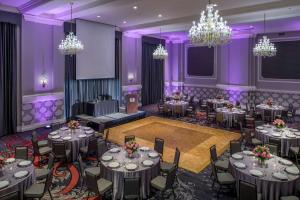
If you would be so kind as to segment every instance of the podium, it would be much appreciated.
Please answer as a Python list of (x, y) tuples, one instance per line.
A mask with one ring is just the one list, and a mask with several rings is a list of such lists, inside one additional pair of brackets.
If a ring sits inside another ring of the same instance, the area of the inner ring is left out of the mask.
[(139, 112), (138, 111), (138, 95), (136, 94), (127, 94), (125, 97), (126, 107), (126, 111), (128, 114), (133, 113)]

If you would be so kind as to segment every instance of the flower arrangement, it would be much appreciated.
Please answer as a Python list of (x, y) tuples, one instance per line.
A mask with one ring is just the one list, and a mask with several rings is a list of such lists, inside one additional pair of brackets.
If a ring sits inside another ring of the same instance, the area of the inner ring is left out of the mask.
[(266, 102), (266, 104), (270, 107), (272, 107), (273, 103), (273, 99), (272, 98), (268, 98)]
[(72, 120), (68, 123), (68, 127), (73, 130), (76, 129), (78, 129), (80, 125), (78, 121), (74, 120)]
[(233, 109), (234, 105), (232, 103), (228, 103), (227, 106), (228, 109), (231, 110)]
[(266, 146), (256, 146), (253, 150), (253, 152), (255, 156), (260, 162), (262, 164), (264, 164), (266, 160), (270, 159), (271, 157), (270, 151), (268, 147)]
[(128, 157), (131, 157), (129, 158), (133, 157), (134, 153), (138, 150), (139, 146), (138, 142), (137, 144), (135, 140), (131, 140), (131, 141), (126, 142), (124, 146), (124, 148), (128, 155)]
[(273, 124), (275, 127), (280, 129), (285, 127), (285, 122), (283, 120), (279, 119), (275, 119), (273, 122)]
[(178, 91), (174, 93), (173, 98), (175, 101), (179, 101), (181, 98), (180, 92)]
[(0, 171), (4, 166), (5, 162), (5, 158), (1, 156), (0, 157)]

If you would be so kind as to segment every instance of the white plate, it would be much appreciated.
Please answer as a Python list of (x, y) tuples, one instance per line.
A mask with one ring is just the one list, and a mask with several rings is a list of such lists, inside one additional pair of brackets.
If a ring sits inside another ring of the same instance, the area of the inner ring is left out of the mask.
[(273, 177), (280, 180), (288, 180), (288, 179), (287, 175), (279, 172), (276, 172), (272, 174)]
[(234, 164), (237, 168), (244, 169), (246, 168), (246, 165), (244, 163), (240, 162), (235, 162)]
[(8, 186), (9, 186), (10, 182), (7, 180), (2, 180), (4, 181), (0, 181), (0, 189), (2, 189)]
[(273, 133), (272, 136), (277, 137), (281, 137), (281, 134), (279, 133)]
[(102, 156), (102, 160), (105, 161), (109, 161), (113, 159), (113, 157), (109, 155), (105, 155), (107, 156)]
[(249, 173), (254, 176), (258, 177), (262, 177), (263, 176), (263, 172), (262, 172), (258, 170), (250, 170)]
[(31, 165), (32, 162), (28, 160), (23, 160), (25, 161), (22, 161), (17, 165), (21, 167), (26, 167), (30, 165)]
[(50, 132), (49, 135), (55, 135), (59, 133), (56, 131), (52, 131), (54, 132)]
[(284, 170), (287, 172), (294, 175), (298, 175), (299, 173), (299, 169), (297, 167), (293, 166), (294, 167), (288, 167)]
[(9, 158), (5, 160), (6, 165), (7, 164), (15, 162), (17, 160), (14, 158)]
[(289, 128), (290, 131), (293, 132), (298, 132), (298, 129)]
[(91, 134), (94, 133), (94, 130), (89, 130), (84, 132), (87, 134)]
[(298, 132), (294, 132), (295, 135), (300, 136), (300, 131), (296, 131)]
[(243, 156), (239, 154), (233, 154), (232, 157), (233, 158), (237, 160), (242, 160), (243, 158)]
[(151, 149), (148, 147), (144, 146), (139, 148), (141, 149), (139, 150), (144, 151), (149, 151)]
[(271, 128), (271, 125), (269, 124), (264, 124), (263, 126), (267, 128)]
[(280, 159), (278, 162), (284, 165), (290, 166), (294, 164), (290, 161), (285, 159)]
[(25, 170), (24, 171), (20, 171), (15, 173), (14, 176), (16, 178), (22, 178), (28, 175), (29, 172)]
[(71, 136), (67, 136), (62, 138), (64, 140), (71, 140), (73, 138)]
[(65, 131), (69, 129), (68, 127), (64, 127), (60, 128), (61, 131)]
[(111, 168), (118, 168), (120, 165), (120, 163), (116, 162), (111, 162), (107, 165)]
[(155, 163), (151, 160), (145, 160), (141, 163), (145, 166), (151, 166)]
[(83, 130), (87, 131), (91, 129), (90, 127), (83, 127)]
[(251, 151), (243, 151), (243, 155), (244, 154), (248, 156), (253, 156), (255, 154)]
[(132, 163), (129, 163), (125, 165), (125, 168), (128, 170), (133, 170), (137, 169), (138, 166), (136, 164)]
[(159, 156), (159, 154), (155, 152), (152, 152), (148, 153), (148, 156), (152, 158), (155, 158)]
[(79, 137), (77, 138), (84, 138), (88, 136), (85, 134), (81, 134), (77, 136)]
[(291, 138), (295, 138), (296, 136), (292, 134), (286, 134), (286, 137)]
[(269, 132), (266, 130), (260, 130), (260, 132), (265, 134)]
[(120, 152), (120, 148), (115, 148), (117, 147), (110, 149), (109, 152), (114, 153), (116, 153)]
[(50, 138), (54, 139), (58, 139), (62, 136), (58, 135), (55, 135)]
[(261, 130), (265, 129), (264, 128), (263, 126), (257, 126), (256, 129)]

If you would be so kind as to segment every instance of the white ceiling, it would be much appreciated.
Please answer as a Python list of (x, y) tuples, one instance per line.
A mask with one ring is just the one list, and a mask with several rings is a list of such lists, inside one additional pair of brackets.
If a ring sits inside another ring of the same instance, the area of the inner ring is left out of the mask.
[[(74, 4), (73, 17), (100, 22), (117, 26), (125, 31), (152, 34), (159, 32), (161, 27), (163, 32), (167, 32), (188, 30), (193, 20), (198, 20), (200, 13), (205, 7), (208, 1), (206, 0), (73, 0)], [(266, 12), (268, 19), (281, 19), (300, 16), (300, 0), (210, 0), (217, 4), (221, 14), (231, 25), (234, 24), (246, 23), (250, 24), (253, 22), (262, 21), (263, 13)], [(24, 14), (65, 21), (71, 17), (68, 3), (72, 0), (0, 0), (0, 8), (14, 7), (15, 9)], [(138, 7), (138, 10), (133, 9), (134, 5)], [(161, 14), (161, 19), (157, 16)], [(128, 23), (123, 23), (124, 20)], [(97, 17), (99, 14), (100, 18)]]

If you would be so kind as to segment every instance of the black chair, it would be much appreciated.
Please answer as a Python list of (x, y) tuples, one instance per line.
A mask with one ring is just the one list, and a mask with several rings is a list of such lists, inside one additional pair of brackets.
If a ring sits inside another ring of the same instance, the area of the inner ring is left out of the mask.
[(34, 137), (38, 142), (38, 146), (40, 147), (44, 147), (48, 146), (48, 140), (40, 140), (40, 142), (37, 138), (37, 134), (36, 131), (33, 131), (32, 133), (32, 137)]
[(85, 157), (89, 156), (90, 155), (95, 154), (97, 150), (97, 139), (96, 137), (92, 137), (89, 139), (88, 146), (81, 147), (79, 151), (80, 151), (81, 154)]
[(239, 141), (235, 140), (231, 140), (230, 143), (230, 155), (240, 152), (241, 152), (241, 145)]
[(124, 199), (140, 199), (140, 178), (124, 178), (124, 191), (123, 195)]
[(15, 147), (15, 158), (18, 159), (28, 160), (28, 147), (26, 146), (17, 146), (19, 147)]
[(124, 143), (131, 142), (129, 141), (134, 141), (135, 140), (135, 136), (133, 135), (126, 135), (124, 138)]
[(239, 183), (239, 200), (260, 200), (261, 198), (261, 194), (258, 194), (257, 191), (256, 185), (240, 180)]
[(176, 148), (175, 152), (174, 161), (173, 163), (161, 162), (160, 164), (160, 168), (161, 172), (165, 173), (169, 173), (172, 169), (172, 168), (176, 167), (174, 168), (178, 168), (179, 164), (180, 156), (180, 152), (178, 148)]
[(53, 167), (54, 165), (54, 155), (51, 153), (50, 152), (48, 159), (48, 164), (47, 168), (37, 168), (34, 170), (35, 174), (35, 176), (36, 180), (40, 180), (45, 179)]
[(278, 150), (279, 152), (277, 145), (271, 144), (266, 145), (268, 146), (270, 153), (274, 155), (279, 156)]
[(210, 147), (210, 158), (211, 160), (214, 164), (218, 170), (227, 171), (229, 166), (229, 161), (227, 160), (219, 160), (217, 156), (216, 145), (214, 145)]
[(102, 155), (108, 150), (106, 149), (108, 149), (106, 144), (104, 140), (99, 140), (97, 144), (96, 158), (98, 162), (97, 166), (98, 165), (100, 164)]
[(273, 121), (272, 120), (272, 114), (271, 110), (264, 110), (264, 121), (269, 122)]
[(108, 192), (112, 191), (113, 187), (112, 186), (112, 182), (103, 178), (98, 179), (100, 178), (99, 177), (88, 171), (85, 171), (86, 180), (86, 184), (88, 192), (88, 199), (90, 196), (90, 192), (92, 192), (96, 194), (96, 195), (101, 197), (105, 197), (105, 196)]
[(60, 142), (54, 141), (52, 144), (54, 157), (59, 160), (63, 163), (71, 161), (70, 160), (71, 152), (67, 147), (65, 142)]
[(161, 158), (163, 157), (164, 145), (164, 140), (160, 138), (155, 138), (154, 150), (160, 154)]
[(44, 157), (48, 155), (50, 152), (51, 154), (52, 148), (48, 147), (49, 146), (43, 147), (38, 147), (38, 142), (36, 138), (32, 138), (33, 154), (34, 156), (38, 156), (39, 160), (39, 164), (40, 166), (42, 159), (43, 161), (42, 157)]
[(94, 175), (94, 176), (99, 177), (100, 177), (100, 167), (87, 167), (82, 160), (82, 158), (80, 154), (78, 156), (78, 161), (80, 172), (81, 184), (81, 188), (80, 190), (81, 192), (86, 178), (86, 174), (85, 172), (87, 171)]
[(281, 157), (281, 140), (277, 138), (274, 138), (270, 137), (269, 139), (269, 143), (267, 143), (273, 145), (277, 146), (277, 155)]
[(3, 200), (19, 200), (20, 199), (19, 196), (19, 192), (17, 191), (13, 192), (11, 192), (3, 194), (0, 195), (0, 199)]

